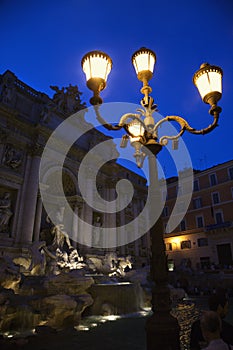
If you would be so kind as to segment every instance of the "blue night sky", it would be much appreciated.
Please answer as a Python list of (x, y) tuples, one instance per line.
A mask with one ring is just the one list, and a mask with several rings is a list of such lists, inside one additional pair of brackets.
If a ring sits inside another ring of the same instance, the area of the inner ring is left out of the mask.
[[(140, 83), (137, 79), (131, 61), (131, 55), (142, 46), (152, 49), (157, 54), (157, 62), (151, 85), (153, 89), (152, 94), (162, 115), (181, 115), (195, 128), (205, 127), (212, 122), (212, 118), (208, 113), (209, 106), (203, 103), (192, 81), (193, 74), (204, 61), (222, 67), (224, 73), (223, 80), (223, 96), (219, 104), (223, 109), (218, 128), (208, 135), (200, 136), (185, 134), (183, 138), (190, 153), (194, 168), (201, 169), (215, 165), (233, 158), (232, 108), (233, 94), (233, 2), (229, 0), (193, 0), (137, 1), (121, 0), (115, 1), (95, 0), (42, 0), (38, 1), (28, 0), (0, 0), (1, 43), (0, 74), (9, 69), (21, 80), (35, 89), (53, 96), (53, 92), (49, 87), (50, 85), (65, 86), (77, 84), (83, 95), (83, 100), (89, 105), (90, 91), (86, 88), (84, 76), (80, 63), (81, 59), (86, 52), (99, 49), (109, 54), (113, 61), (113, 69), (109, 76), (107, 89), (101, 94), (105, 102), (122, 102), (139, 103), (142, 96), (140, 92)], [(168, 165), (164, 163), (161, 152), (161, 162), (167, 176), (172, 175)]]

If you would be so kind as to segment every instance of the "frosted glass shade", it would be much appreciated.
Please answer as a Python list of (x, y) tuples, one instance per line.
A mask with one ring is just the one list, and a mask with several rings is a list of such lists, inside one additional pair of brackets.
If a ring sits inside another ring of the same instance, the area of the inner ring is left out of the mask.
[(104, 52), (98, 51), (94, 51), (87, 53), (82, 59), (81, 65), (83, 70), (86, 75), (86, 79), (87, 81), (91, 79), (92, 78), (99, 78), (103, 80), (106, 84), (107, 79), (112, 67), (112, 61), (110, 57), (106, 54)]
[(143, 124), (136, 120), (134, 120), (129, 124), (128, 125), (128, 130), (130, 135), (130, 139), (131, 143), (137, 141), (141, 140), (140, 139), (144, 134), (145, 128), (144, 130)]
[(141, 49), (135, 52), (132, 57), (132, 62), (136, 71), (137, 74), (139, 74), (144, 71), (149, 71), (153, 74), (154, 67), (156, 60), (156, 56), (154, 52), (153, 51), (146, 48), (141, 48)]
[(208, 103), (210, 96), (215, 99), (215, 103), (221, 98), (222, 94), (222, 76), (223, 74), (222, 69), (216, 66), (208, 65), (210, 64), (206, 63), (202, 65), (201, 65), (200, 69), (194, 74), (193, 81), (197, 88), (202, 98), (205, 103)]

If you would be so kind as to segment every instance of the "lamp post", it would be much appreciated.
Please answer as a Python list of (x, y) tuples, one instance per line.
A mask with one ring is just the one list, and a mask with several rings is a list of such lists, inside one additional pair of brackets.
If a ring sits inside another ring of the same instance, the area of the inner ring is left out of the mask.
[[(200, 69), (193, 75), (193, 81), (199, 91), (204, 102), (210, 105), (209, 113), (213, 116), (213, 122), (208, 126), (200, 130), (191, 127), (186, 120), (179, 116), (168, 116), (156, 122), (152, 114), (158, 109), (154, 103), (154, 99), (150, 96), (152, 89), (149, 85), (149, 81), (153, 76), (153, 72), (156, 61), (156, 56), (154, 52), (146, 48), (142, 48), (133, 54), (132, 61), (136, 71), (137, 77), (142, 83), (141, 93), (144, 95), (141, 101), (142, 108), (137, 110), (138, 113), (128, 113), (121, 116), (118, 124), (114, 125), (107, 123), (100, 114), (99, 106), (103, 102), (99, 94), (106, 86), (107, 77), (110, 72), (112, 65), (112, 59), (106, 54), (99, 51), (94, 51), (90, 52), (83, 57), (81, 64), (86, 76), (88, 88), (93, 91), (93, 96), (89, 101), (94, 107), (97, 119), (107, 130), (117, 130), (124, 128), (127, 134), (122, 137), (121, 147), (126, 147), (129, 139), (135, 150), (134, 156), (138, 167), (142, 167), (144, 158), (148, 156), (149, 163), (150, 187), (150, 199), (157, 207), (161, 207), (161, 200), (158, 185), (158, 176), (156, 160), (156, 156), (167, 143), (171, 139), (175, 149), (179, 138), (186, 131), (195, 134), (206, 134), (212, 131), (217, 125), (221, 109), (217, 104), (222, 94), (222, 72), (221, 68), (206, 63), (201, 65)], [(170, 302), (170, 291), (168, 285), (168, 275), (167, 260), (163, 238), (163, 228), (161, 216), (151, 228), (151, 276), (153, 284), (152, 293), (152, 316), (148, 318), (146, 326), (147, 340), (147, 350), (163, 349), (164, 350), (176, 350), (180, 349), (179, 337), (179, 326), (177, 320), (169, 314), (171, 309)], [(158, 137), (158, 129), (161, 124), (170, 121), (176, 121), (180, 126), (180, 131), (175, 135)], [(150, 216), (153, 217), (154, 207), (150, 206)]]

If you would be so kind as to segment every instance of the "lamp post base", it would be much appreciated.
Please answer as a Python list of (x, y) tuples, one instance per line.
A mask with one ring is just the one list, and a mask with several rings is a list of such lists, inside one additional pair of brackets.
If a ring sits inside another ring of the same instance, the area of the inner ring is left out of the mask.
[(147, 348), (147, 350), (180, 350), (180, 345), (179, 334), (180, 328), (177, 319), (168, 313), (155, 313), (149, 317), (146, 323)]

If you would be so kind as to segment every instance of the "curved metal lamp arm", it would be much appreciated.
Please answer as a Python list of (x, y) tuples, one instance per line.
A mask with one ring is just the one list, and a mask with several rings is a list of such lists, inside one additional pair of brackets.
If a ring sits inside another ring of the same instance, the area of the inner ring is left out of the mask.
[(175, 121), (180, 124), (181, 128), (179, 133), (177, 135), (171, 136), (163, 136), (159, 139), (159, 143), (163, 145), (166, 144), (166, 140), (176, 140), (186, 131), (191, 132), (189, 133), (203, 135), (208, 133), (218, 126), (219, 112), (221, 111), (220, 107), (217, 107), (211, 114), (213, 115), (214, 119), (213, 123), (208, 126), (208, 127), (198, 130), (194, 128), (191, 127), (186, 120), (179, 116), (168, 116), (156, 123), (153, 129), (153, 134), (157, 134), (158, 127), (163, 123), (167, 121)]
[(97, 119), (100, 123), (102, 125), (107, 129), (110, 130), (118, 130), (122, 128), (124, 126), (122, 125), (113, 125), (109, 123), (106, 121), (105, 120), (100, 114), (99, 109), (99, 105), (94, 105), (94, 108)]
[[(180, 131), (176, 135), (172, 136), (162, 136), (159, 140), (159, 144), (163, 145), (167, 144), (167, 140), (178, 140), (179, 137), (182, 136), (185, 131), (187, 131), (193, 134), (199, 134), (203, 135), (211, 132), (214, 128), (218, 126), (218, 122), (220, 111), (221, 113), (221, 108), (217, 106), (212, 107), (209, 114), (213, 115), (214, 119), (213, 123), (207, 127), (199, 130), (191, 127), (186, 120), (179, 116), (168, 116), (160, 120), (154, 125), (152, 129), (149, 129), (141, 118), (141, 114), (127, 113), (123, 115), (117, 125), (113, 125), (106, 122), (104, 118), (100, 114), (99, 109), (99, 105), (95, 105), (94, 107), (97, 119), (106, 129), (111, 130), (118, 130), (124, 128), (131, 137), (135, 137), (130, 132), (128, 127), (129, 123), (127, 123), (128, 119), (136, 120), (141, 123), (144, 128), (152, 137), (157, 139), (157, 131), (160, 125), (168, 121), (176, 121), (181, 127)], [(143, 145), (146, 140), (145, 137), (141, 137)]]
[[(99, 105), (95, 105), (94, 108), (96, 115), (97, 119), (106, 129), (111, 130), (119, 130), (124, 127), (125, 128), (127, 127), (128, 123), (125, 122), (129, 119), (134, 119), (138, 120), (146, 129), (145, 125), (141, 119), (139, 114), (127, 113), (122, 116), (119, 123), (116, 125), (111, 124), (106, 121), (101, 115), (99, 111)], [(128, 130), (126, 131), (133, 137)]]
[(165, 118), (169, 121), (173, 120), (178, 122), (184, 130), (194, 134), (202, 134), (202, 135), (206, 134), (210, 132), (216, 127), (218, 126), (219, 112), (220, 106), (218, 110), (217, 108), (213, 113), (214, 120), (212, 124), (211, 123), (208, 127), (198, 130), (196, 129), (191, 127), (186, 120), (185, 121), (182, 117), (176, 116), (168, 116)]

